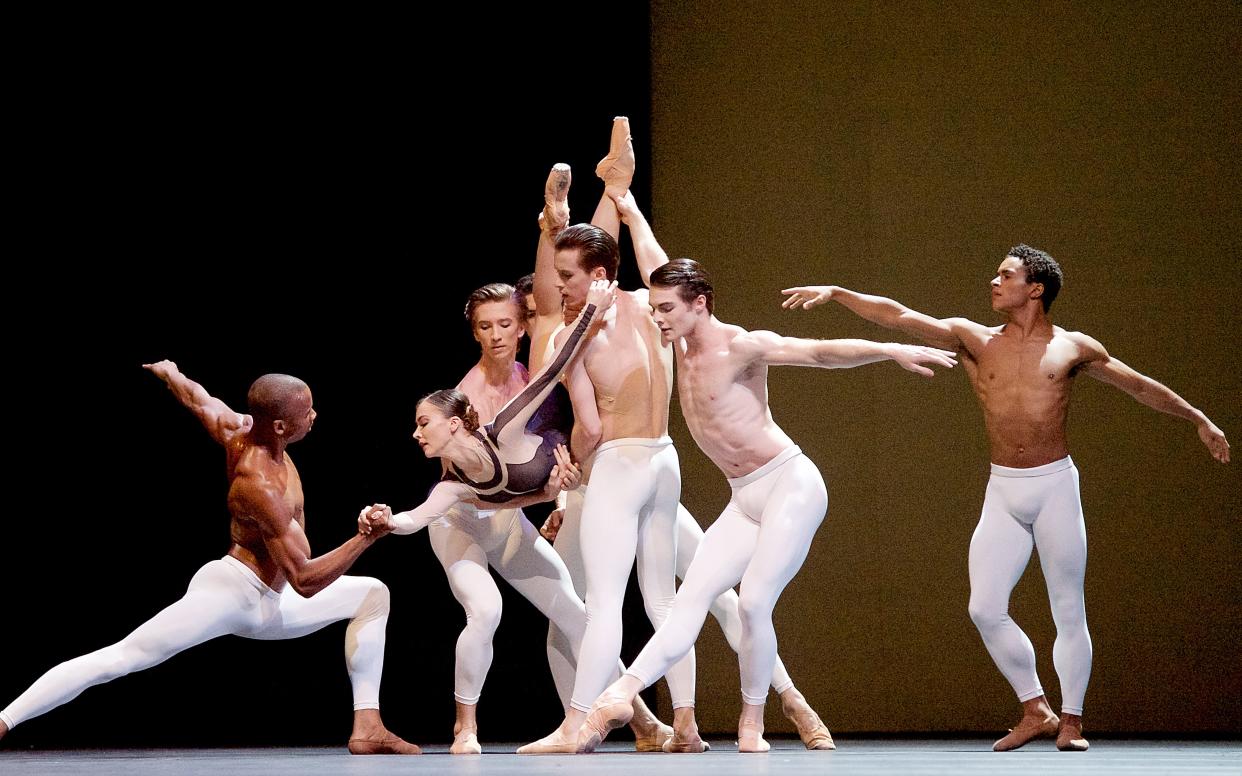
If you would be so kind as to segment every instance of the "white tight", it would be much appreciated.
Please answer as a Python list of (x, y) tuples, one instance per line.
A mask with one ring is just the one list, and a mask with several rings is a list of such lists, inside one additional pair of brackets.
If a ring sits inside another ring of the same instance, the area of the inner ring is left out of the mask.
[[(582, 595), (585, 588), (579, 538), (581, 509), (586, 485), (567, 493), (564, 515), (554, 546), (568, 567), (576, 590)], [(549, 662), (559, 692), (564, 700), (571, 693), (575, 676), (575, 663), (570, 651), (572, 641), (552, 623), (549, 628), (548, 648)], [(704, 531), (686, 508), (679, 503), (677, 518), (677, 556), (676, 577), (684, 579), (704, 537)], [(733, 588), (729, 588), (712, 602), (710, 612), (718, 622), (730, 647), (736, 652), (740, 651), (742, 623), (739, 613), (739, 597)], [(772, 687), (779, 695), (795, 685), (778, 655), (772, 677)]]
[[(574, 588), (579, 598), (585, 600), (585, 577), (580, 540), (581, 514), (586, 491), (586, 485), (566, 493), (563, 518), (553, 546), (567, 567)], [(577, 648), (580, 642), (550, 622), (547, 643), (548, 660), (558, 694), (567, 710), (570, 706), (577, 670)]]
[(157, 665), (185, 649), (225, 634), (267, 640), (298, 638), (339, 620), (350, 620), (345, 639), (346, 663), (353, 689), (354, 709), (377, 709), (389, 606), (389, 591), (385, 585), (374, 578), (342, 576), (311, 598), (304, 598), (287, 586), (280, 594), (263, 584), (251, 569), (233, 557), (228, 556), (205, 564), (193, 577), (184, 596), (144, 623), (120, 642), (52, 667), (0, 714), (9, 728), (72, 700), (89, 687)]
[(708, 530), (677, 595), (670, 615), (627, 671), (649, 687), (691, 648), (713, 603), (725, 591), (740, 583), (739, 614), (741, 625), (739, 656), (743, 700), (748, 704), (764, 704), (776, 663), (776, 638), (771, 618), (778, 596), (800, 568), (827, 509), (827, 491), (816, 467), (793, 445), (747, 476), (729, 480), (732, 490), (731, 502)]
[(1081, 715), (1091, 668), (1092, 646), (1085, 618), (1084, 583), (1086, 560), (1086, 534), (1080, 499), (1078, 471), (1069, 457), (1035, 468), (1021, 469), (992, 465), (980, 521), (971, 540), (969, 555), (970, 600), (969, 611), (993, 659), (1022, 702), (1044, 694), (1036, 673), (1034, 649), (1029, 639), (1008, 614), (1009, 595), (1026, 568), (1033, 548), (1037, 546), (1057, 632), (1053, 650), (1054, 665), (1062, 686), (1062, 712)]
[[(680, 473), (676, 451), (668, 437), (657, 439), (620, 439), (607, 441), (596, 450), (592, 463), (591, 484), (585, 496), (580, 527), (580, 541), (586, 581), (587, 628), (582, 643), (571, 706), (586, 712), (608, 683), (620, 656), (622, 633), (622, 603), (631, 568), (637, 556), (638, 579), (648, 617), (657, 629), (668, 616), (675, 594), (677, 504), (680, 496)], [(694, 705), (694, 665), (692, 652), (668, 671), (668, 682), (674, 708)]]
[[(519, 509), (502, 509), (491, 513), (478, 511), (464, 505), (455, 508), (428, 527), (432, 549), (443, 566), (454, 595), (465, 611), (466, 624), (457, 641), (454, 696), (459, 703), (472, 705), (477, 703), (493, 656), (492, 639), (500, 620), (502, 601), (500, 592), (488, 570), (489, 565), (566, 635), (566, 659), (574, 665), (586, 625), (585, 607), (573, 587), (569, 572), (560, 558)], [(568, 703), (564, 693), (562, 703)]]
[[(740, 652), (742, 640), (742, 621), (739, 611), (739, 596), (731, 586), (711, 603), (710, 613), (718, 622), (729, 645), (735, 653)], [(705, 536), (704, 531), (685, 507), (679, 504), (678, 512), (677, 577), (684, 580), (693, 559)], [(795, 686), (778, 654), (771, 677), (771, 687), (779, 694)]]

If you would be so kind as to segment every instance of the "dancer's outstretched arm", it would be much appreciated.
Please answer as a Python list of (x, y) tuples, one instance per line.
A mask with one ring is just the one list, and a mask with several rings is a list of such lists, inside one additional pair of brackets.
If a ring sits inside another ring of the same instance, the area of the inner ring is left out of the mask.
[(813, 340), (781, 336), (771, 331), (752, 331), (733, 338), (730, 348), (745, 361), (762, 363), (766, 365), (789, 365), (828, 368), (850, 368), (885, 360), (893, 360), (905, 369), (930, 378), (934, 373), (926, 364), (942, 366), (950, 368), (955, 365), (954, 352), (930, 347), (892, 343), (880, 343), (858, 339)]
[(911, 309), (889, 298), (864, 294), (836, 286), (802, 286), (782, 290), (787, 297), (781, 305), (786, 309), (809, 309), (829, 301), (837, 302), (861, 317), (886, 328), (899, 330), (920, 338), (937, 347), (959, 350), (984, 341), (988, 335), (987, 327), (964, 318), (939, 319)]
[(248, 431), (253, 426), (253, 417), (235, 412), (221, 400), (210, 395), (205, 388), (182, 374), (175, 363), (169, 359), (142, 366), (163, 380), (179, 401), (197, 417), (215, 441), (226, 446), (236, 434)]
[(1139, 402), (1160, 412), (1184, 419), (1193, 423), (1201, 440), (1213, 458), (1222, 463), (1230, 461), (1230, 446), (1221, 430), (1204, 414), (1171, 389), (1152, 378), (1138, 372), (1110, 355), (1099, 342), (1081, 332), (1071, 332), (1070, 337), (1078, 344), (1086, 358), (1082, 365), (1082, 371), (1094, 378), (1122, 390)]
[(625, 195), (615, 199), (617, 209), (623, 221), (629, 229), (640, 274), (645, 285), (650, 286), (649, 278), (652, 272), (669, 261), (668, 255), (659, 244), (649, 224), (639, 209), (633, 194), (627, 191)]

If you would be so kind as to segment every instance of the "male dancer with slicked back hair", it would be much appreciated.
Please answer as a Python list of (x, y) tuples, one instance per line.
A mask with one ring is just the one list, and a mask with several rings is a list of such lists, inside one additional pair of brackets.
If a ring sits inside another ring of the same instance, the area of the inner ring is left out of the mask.
[[(545, 188), (545, 207), (540, 216), (541, 236), (535, 272), (519, 281), (532, 331), (543, 331), (532, 338), (545, 343), (563, 322), (562, 299), (556, 291), (555, 238), (568, 224), (567, 194), (571, 175), (567, 165), (554, 165)], [(541, 530), (566, 561), (577, 589), (585, 595), (585, 575), (580, 544), (580, 518), (587, 485), (562, 493), (563, 506), (550, 515)], [(798, 689), (778, 655), (772, 677), (772, 687), (781, 698), (782, 713), (792, 722), (807, 750), (836, 749), (829, 730)], [(628, 189), (629, 181), (612, 176), (592, 221), (603, 226), (615, 240), (619, 235), (618, 217), (629, 222), (637, 212)], [(676, 577), (683, 580), (705, 532), (685, 507), (678, 503), (676, 519)], [(711, 604), (711, 613), (718, 621), (731, 648), (736, 652), (741, 648), (742, 630), (736, 591), (728, 589)], [(569, 662), (566, 638), (552, 625), (549, 636), (549, 660), (557, 676), (568, 674), (572, 691), (573, 672)], [(635, 698), (632, 724), (651, 718), (640, 697)], [(691, 739), (669, 742), (670, 751), (696, 751), (695, 741)], [(693, 708), (685, 708), (680, 713), (684, 729), (692, 719)], [(628, 142), (615, 156), (632, 157), (632, 146)], [(613, 170), (608, 157), (600, 163), (602, 170), (610, 174)], [(532, 346), (532, 368), (536, 367), (539, 348)], [(645, 279), (651, 268), (639, 265)], [(545, 290), (541, 296), (535, 293), (541, 287)], [(638, 251), (641, 261), (646, 251)]]
[(677, 593), (670, 613), (623, 677), (605, 690), (595, 702), (578, 735), (578, 752), (593, 752), (610, 730), (628, 721), (636, 693), (653, 683), (690, 650), (715, 599), (740, 583), (739, 608), (742, 629), (738, 653), (744, 704), (738, 727), (739, 752), (764, 752), (770, 747), (762, 737), (764, 706), (776, 663), (778, 645), (771, 617), (779, 595), (801, 567), (827, 508), (827, 491), (818, 470), (774, 421), (767, 400), (767, 367), (781, 365), (848, 368), (890, 359), (918, 374), (933, 375), (924, 363), (952, 367), (951, 353), (926, 347), (853, 340), (809, 340), (784, 337), (768, 331), (749, 331), (720, 322), (714, 315), (714, 289), (703, 267), (689, 259), (669, 261), (627, 193), (617, 203), (634, 239), (636, 254), (650, 285), (649, 311), (664, 343), (670, 343), (677, 361), (679, 398), (685, 420), (697, 444), (728, 478), (733, 493), (729, 505), (707, 531)]
[[(582, 500), (580, 520), (566, 520), (578, 528), (588, 621), (580, 652), (570, 708), (560, 726), (546, 737), (519, 749), (519, 753), (575, 752), (577, 731), (591, 703), (608, 682), (620, 656), (622, 632), (622, 604), (631, 569), (637, 557), (639, 583), (648, 617), (656, 627), (666, 616), (675, 593), (676, 523), (681, 477), (675, 449), (666, 431), (671, 390), (671, 355), (646, 313), (646, 290), (618, 292), (617, 299), (566, 378), (575, 416), (573, 447), (575, 458), (584, 462), (591, 481)], [(553, 240), (548, 222), (569, 216), (556, 191), (545, 213), (534, 286), (538, 316), (532, 332), (532, 362), (538, 350), (542, 319), (554, 319), (550, 288), (560, 297), (562, 318), (571, 320), (582, 307), (593, 280), (615, 280), (620, 258), (616, 240), (621, 220), (610, 196), (627, 192), (635, 167), (627, 118), (615, 118), (609, 153), (596, 168), (606, 187), (592, 223), (563, 227)], [(691, 654), (668, 674), (674, 712), (673, 737), (664, 744), (664, 751), (700, 752), (705, 749), (694, 721), (694, 666)], [(556, 190), (568, 189), (568, 168), (564, 168), (564, 184)], [(564, 329), (554, 336), (559, 340), (570, 333)], [(572, 537), (558, 536), (558, 547)]]

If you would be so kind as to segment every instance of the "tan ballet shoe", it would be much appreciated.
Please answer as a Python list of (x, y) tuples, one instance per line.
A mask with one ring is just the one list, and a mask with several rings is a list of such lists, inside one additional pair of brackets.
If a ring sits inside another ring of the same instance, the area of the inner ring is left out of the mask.
[(570, 165), (558, 163), (552, 167), (545, 185), (545, 206), (539, 217), (540, 228), (554, 237), (568, 225), (570, 214), (567, 198), (572, 178)]
[(1062, 718), (1057, 735), (1056, 744), (1058, 750), (1078, 752), (1087, 751), (1089, 747), (1088, 741), (1083, 737), (1081, 717), (1079, 715), (1065, 714)]
[(1053, 715), (1042, 719), (1034, 717), (1025, 717), (1004, 737), (995, 742), (993, 746), (993, 751), (1010, 751), (1021, 747), (1032, 740), (1039, 738), (1049, 738), (1057, 735), (1059, 723), (1059, 718)]
[(605, 192), (611, 196), (622, 197), (630, 187), (636, 166), (628, 118), (620, 116), (614, 119), (609, 152), (597, 165), (595, 174), (605, 182)]
[(577, 752), (582, 753), (593, 752), (603, 741), (611, 730), (628, 724), (633, 715), (633, 707), (631, 702), (625, 698), (601, 696), (593, 705), (578, 733), (577, 742)]
[(420, 747), (410, 744), (397, 736), (389, 734), (389, 736), (379, 740), (357, 739), (349, 739), (348, 748), (351, 754), (360, 755), (417, 755), (422, 753)]

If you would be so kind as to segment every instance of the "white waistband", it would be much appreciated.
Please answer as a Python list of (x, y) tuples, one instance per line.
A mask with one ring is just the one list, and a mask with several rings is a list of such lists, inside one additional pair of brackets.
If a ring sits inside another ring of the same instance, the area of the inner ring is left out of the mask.
[(655, 448), (668, 446), (672, 444), (672, 438), (666, 435), (659, 438), (621, 438), (609, 440), (601, 444), (596, 448), (595, 453), (599, 453), (611, 449), (618, 447), (631, 446), (638, 446)]
[(260, 579), (251, 567), (233, 556), (227, 555), (221, 559), (244, 576), (248, 582), (264, 595), (272, 597), (279, 598), (280, 594), (271, 588)]
[(1072, 458), (1068, 455), (1064, 458), (1040, 466), (1025, 468), (1006, 467), (995, 463), (991, 463), (991, 472), (992, 476), (1011, 477), (1038, 477), (1053, 474), (1073, 467)]
[(727, 478), (729, 485), (733, 488), (743, 487), (761, 478), (801, 453), (800, 447), (793, 445), (786, 448), (760, 467), (749, 473), (737, 478)]

